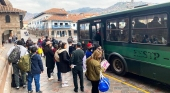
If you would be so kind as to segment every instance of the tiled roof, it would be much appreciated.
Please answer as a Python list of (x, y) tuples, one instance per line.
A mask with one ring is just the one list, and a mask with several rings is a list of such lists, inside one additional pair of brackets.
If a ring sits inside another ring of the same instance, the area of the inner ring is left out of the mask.
[(6, 6), (0, 4), (0, 12), (20, 12), (18, 13), (24, 12), (25, 14), (26, 11), (15, 8)]
[(66, 9), (55, 8), (50, 9), (43, 12), (45, 13), (49, 13), (56, 14), (66, 14), (68, 13), (64, 10)]
[(69, 21), (73, 21), (67, 16), (60, 16), (54, 15), (50, 17), (46, 20), (56, 20)]

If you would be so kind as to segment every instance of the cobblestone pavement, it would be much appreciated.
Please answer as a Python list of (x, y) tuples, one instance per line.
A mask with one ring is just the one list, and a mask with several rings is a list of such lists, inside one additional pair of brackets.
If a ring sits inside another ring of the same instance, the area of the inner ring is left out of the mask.
[[(167, 85), (162, 84), (157, 82), (156, 81), (141, 77), (136, 75), (130, 74), (127, 75), (123, 77), (118, 76), (114, 74), (110, 71), (107, 71), (106, 73), (107, 75), (105, 76), (109, 77), (110, 83), (110, 90), (107, 92), (105, 93), (170, 93), (170, 87)], [(57, 70), (55, 67), (54, 72), (55, 72), (54, 76), (54, 80), (48, 81), (46, 71), (46, 69), (44, 65), (45, 70), (44, 73), (41, 74), (41, 79), (40, 83), (41, 85), (41, 89), (43, 92), (44, 93), (74, 93), (73, 89), (74, 89), (73, 81), (71, 72), (67, 74), (68, 79), (70, 87), (63, 88), (61, 87), (61, 83), (57, 81), (57, 77), (56, 70)], [(91, 93), (91, 83), (84, 77), (85, 92), (83, 93)], [(13, 87), (11, 93), (27, 93), (27, 88), (23, 89), (24, 88), (19, 88), (21, 89), (17, 90), (14, 88)], [(34, 40), (36, 40), (38, 39), (34, 36), (32, 35), (28, 36), (30, 37)], [(68, 38), (60, 38), (58, 39), (66, 42), (66, 40)], [(33, 85), (34, 93), (35, 93), (35, 89), (34, 82), (31, 84)], [(79, 93), (81, 93), (80, 90)], [(27, 38), (29, 37), (24, 37)], [(44, 61), (44, 57), (43, 60)], [(46, 62), (42, 62), (44, 63)]]

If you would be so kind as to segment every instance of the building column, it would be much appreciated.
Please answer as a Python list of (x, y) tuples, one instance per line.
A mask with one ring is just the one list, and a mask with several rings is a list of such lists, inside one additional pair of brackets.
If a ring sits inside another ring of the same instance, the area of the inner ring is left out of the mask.
[(54, 31), (54, 38), (56, 38), (57, 31)]
[(71, 29), (71, 36), (74, 36), (74, 31), (75, 30)]
[(53, 30), (49, 29), (48, 30), (48, 36), (51, 37), (51, 31)]

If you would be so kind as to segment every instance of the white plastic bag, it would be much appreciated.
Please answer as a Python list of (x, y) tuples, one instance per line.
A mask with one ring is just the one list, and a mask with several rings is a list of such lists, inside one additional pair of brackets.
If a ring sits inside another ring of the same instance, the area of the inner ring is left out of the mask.
[(84, 56), (83, 59), (83, 72), (87, 71), (86, 70), (86, 56)]

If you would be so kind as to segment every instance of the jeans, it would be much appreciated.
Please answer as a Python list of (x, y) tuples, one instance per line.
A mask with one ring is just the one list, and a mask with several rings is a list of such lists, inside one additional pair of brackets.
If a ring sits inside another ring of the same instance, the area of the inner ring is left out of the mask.
[(19, 77), (19, 71), (21, 72), (21, 76), (23, 85), (27, 84), (26, 83), (26, 73), (22, 71), (19, 70), (18, 65), (16, 64), (12, 64), (13, 68), (14, 77), (15, 79), (15, 83), (17, 87), (20, 86)]
[(78, 87), (77, 76), (78, 74), (80, 81), (80, 86), (81, 90), (84, 90), (84, 85), (83, 74), (83, 70), (82, 66), (75, 66), (72, 70), (73, 75), (73, 79), (75, 90), (78, 90)]
[(40, 74), (34, 74), (28, 73), (28, 80), (27, 78), (28, 82), (28, 86), (26, 87), (28, 87), (28, 91), (32, 91), (32, 83), (34, 77), (34, 80), (36, 88), (36, 92), (40, 91)]
[(99, 85), (99, 81), (91, 81), (92, 86), (91, 93), (99, 93), (98, 87)]
[(56, 62), (57, 68), (57, 72), (58, 80), (61, 80), (61, 73), (59, 69), (60, 67), (60, 63), (58, 62)]

